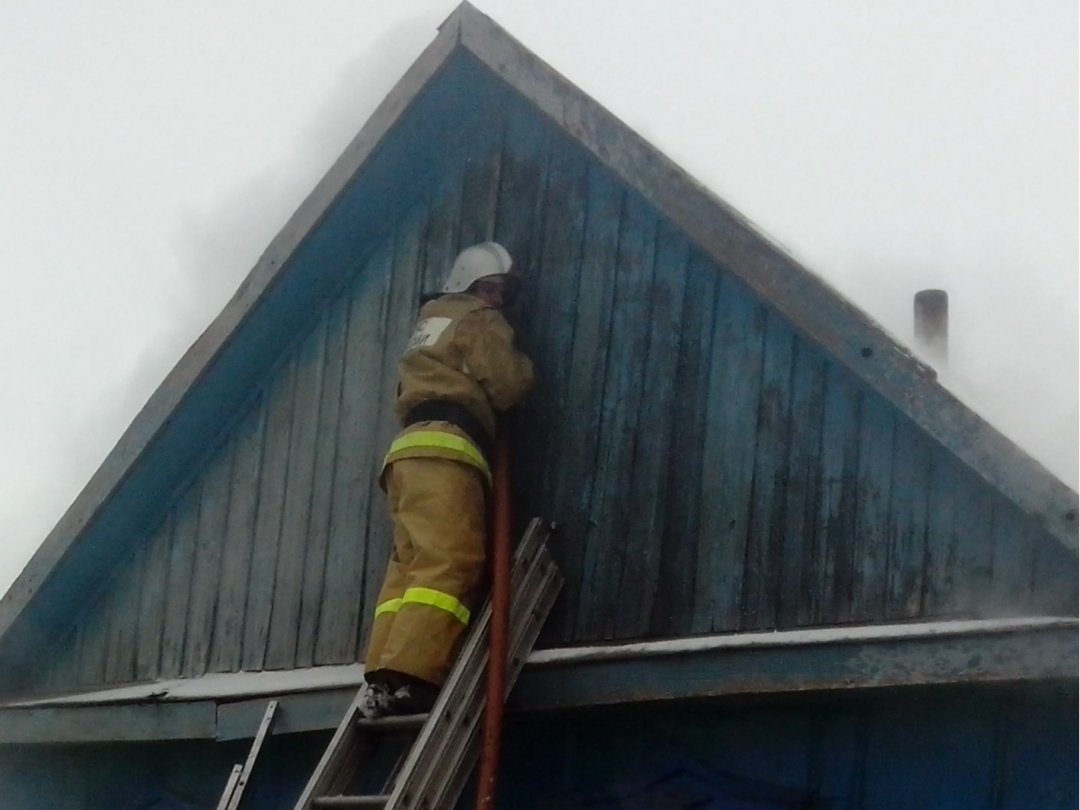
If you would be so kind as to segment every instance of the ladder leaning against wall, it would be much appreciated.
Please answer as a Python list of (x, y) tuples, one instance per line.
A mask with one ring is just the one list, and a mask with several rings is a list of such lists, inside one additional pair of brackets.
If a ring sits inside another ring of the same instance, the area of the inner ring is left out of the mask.
[[(480, 740), (479, 729), (485, 701), (484, 680), (488, 657), (488, 636), (492, 613), (489, 599), (467, 635), (460, 654), (430, 713), (367, 720), (359, 713), (362, 688), (346, 712), (295, 807), (299, 810), (318, 808), (380, 808), (384, 810), (435, 810), (453, 807), (479, 755)], [(506, 693), (512, 688), (562, 585), (562, 578), (545, 545), (553, 525), (533, 518), (516, 550), (511, 575), (510, 633), (506, 671)], [(386, 742), (404, 736), (412, 739), (382, 782), (382, 788), (375, 793), (344, 793), (364, 778), (370, 784), (372, 775), (365, 770), (387, 765), (378, 755)]]

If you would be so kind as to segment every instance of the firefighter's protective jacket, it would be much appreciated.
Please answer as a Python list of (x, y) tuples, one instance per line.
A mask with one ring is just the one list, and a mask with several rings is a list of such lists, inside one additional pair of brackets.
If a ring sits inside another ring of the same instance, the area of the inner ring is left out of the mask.
[[(453, 403), (465, 407), (479, 422), (489, 438), (495, 434), (496, 412), (507, 410), (521, 400), (533, 386), (534, 374), (531, 360), (515, 348), (513, 329), (499, 311), (470, 295), (450, 293), (424, 305), (400, 364), (396, 414), (402, 423), (413, 409), (422, 403), (434, 401)], [(461, 428), (447, 422), (425, 421), (406, 426), (390, 446), (385, 465), (402, 458), (441, 457), (476, 466), (489, 479), (489, 468), (481, 450)]]
[[(496, 412), (508, 409), (525, 396), (534, 381), (531, 361), (515, 348), (513, 330), (499, 311), (470, 295), (450, 293), (424, 305), (401, 362), (396, 412), (405, 427), (390, 445), (380, 479), (387, 492), (394, 533), (394, 548), (377, 602), (365, 660), (366, 673), (402, 673), (436, 685), (443, 683), (452, 663), (483, 581), (485, 553), (485, 483), (491, 483), (488, 462), (481, 448), (494, 433)], [(463, 427), (447, 419), (415, 418), (417, 412), (460, 416), (464, 408)]]

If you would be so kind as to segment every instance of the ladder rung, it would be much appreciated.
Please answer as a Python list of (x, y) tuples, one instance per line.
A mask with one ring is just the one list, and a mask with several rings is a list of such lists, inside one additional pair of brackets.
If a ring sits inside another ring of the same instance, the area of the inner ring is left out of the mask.
[(368, 719), (361, 716), (356, 719), (356, 727), (372, 732), (393, 733), (412, 731), (418, 731), (429, 717), (428, 713), (390, 716), (373, 719)]
[(315, 798), (311, 803), (316, 807), (343, 808), (380, 808), (385, 806), (390, 797), (386, 795), (342, 796), (327, 796)]

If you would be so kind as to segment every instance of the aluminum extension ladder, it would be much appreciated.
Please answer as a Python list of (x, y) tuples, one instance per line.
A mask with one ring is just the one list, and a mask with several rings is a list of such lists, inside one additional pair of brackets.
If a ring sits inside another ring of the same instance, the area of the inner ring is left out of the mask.
[[(430, 713), (366, 720), (360, 713), (361, 689), (344, 716), (294, 809), (301, 810), (316, 808), (380, 808), (384, 810), (446, 810), (456, 802), (479, 755), (480, 739), (479, 730), (485, 699), (484, 688), (491, 610), (490, 599), (468, 632), (461, 651)], [(508, 695), (562, 585), (562, 577), (547, 551), (546, 543), (553, 525), (533, 518), (516, 551), (512, 568), (506, 689)], [(342, 795), (367, 764), (373, 764), (384, 739), (403, 734), (415, 735), (415, 741), (405, 751), (378, 794)]]
[(257, 759), (263, 744), (271, 732), (279, 704), (277, 700), (270, 700), (245, 762), (234, 766), (216, 810), (237, 810), (241, 807), (244, 791), (249, 781)]

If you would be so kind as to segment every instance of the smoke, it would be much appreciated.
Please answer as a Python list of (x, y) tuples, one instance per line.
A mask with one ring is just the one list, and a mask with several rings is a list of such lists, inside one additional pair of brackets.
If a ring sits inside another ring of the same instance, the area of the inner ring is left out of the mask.
[[(750, 0), (665, 2), (477, 0), (481, 9), (745, 215), (907, 344), (911, 339), (911, 296), (918, 288), (941, 287), (951, 292), (951, 367), (943, 378), (962, 398), (1074, 488), (1077, 484), (1079, 186), (1076, 3), (1048, 0), (1037, 14), (1022, 0), (958, 0), (913, 12), (909, 2), (830, 0), (808, 5)], [(241, 0), (227, 7), (201, 0), (161, 9), (131, 1), (118, 3), (0, 5), (0, 101), (5, 149), (0, 151), (0, 302), (11, 302), (0, 321), (5, 394), (0, 400), (0, 592), (5, 588), (173, 365), (223, 307), (267, 245), (455, 6), (454, 0), (415, 2), (407, 17), (387, 0), (318, 0), (301, 10)]]
[(184, 292), (177, 313), (180, 333), (191, 334), (191, 325), (205, 324), (215, 317), (302, 200), (306, 199), (392, 87), (431, 39), (432, 22), (422, 17), (400, 21), (376, 37), (361, 55), (345, 66), (307, 121), (282, 123), (298, 135), (280, 155), (199, 207), (189, 205), (182, 212), (172, 243)]
[[(228, 186), (202, 198), (189, 192), (165, 242), (154, 243), (156, 232), (148, 221), (144, 228), (127, 207), (106, 232), (96, 227), (79, 240), (69, 221), (63, 225), (63, 239), (39, 247), (42, 252), (81, 241), (94, 263), (76, 282), (60, 271), (47, 306), (67, 311), (66, 332), (40, 329), (42, 314), (33, 306), (8, 319), (0, 331), (9, 349), (3, 363), (10, 379), (42, 379), (39, 384), (12, 388), (0, 404), (0, 416), (22, 428), (0, 434), (0, 493), (28, 493), (20, 498), (0, 498), (0, 593), (4, 592), (184, 352), (221, 311), (263, 251), (430, 39), (441, 13), (401, 20), (374, 36), (341, 71), (314, 106), (307, 98), (289, 108), (301, 110), (304, 120), (282, 120), (276, 124), (288, 134), (262, 164)], [(47, 370), (64, 363), (53, 355), (85, 354), (87, 361), (59, 380)], [(19, 277), (3, 276), (8, 300), (41, 299), (37, 288), (12, 289)], [(28, 231), (48, 214), (12, 205), (11, 224), (26, 218)], [(134, 209), (150, 220), (157, 196), (150, 190)], [(135, 282), (115, 270), (134, 264), (142, 269)], [(99, 195), (83, 189), (88, 210), (100, 204)], [(64, 268), (66, 260), (59, 252), (53, 267)], [(203, 158), (213, 165), (220, 158), (209, 153)], [(33, 460), (32, 466), (11, 463), (18, 459)], [(146, 164), (159, 161), (152, 149)]]

